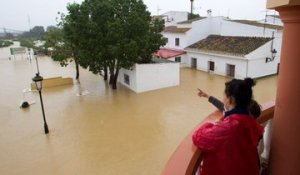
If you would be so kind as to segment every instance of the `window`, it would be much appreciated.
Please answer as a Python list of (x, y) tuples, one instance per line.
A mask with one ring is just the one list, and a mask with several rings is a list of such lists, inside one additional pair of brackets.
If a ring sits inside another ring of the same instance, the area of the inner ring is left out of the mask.
[(214, 71), (215, 69), (215, 63), (213, 61), (209, 61), (209, 71)]
[(181, 57), (175, 57), (175, 62), (181, 62)]
[(130, 85), (130, 79), (129, 75), (125, 74), (124, 75), (124, 83), (128, 85)]
[(180, 39), (179, 38), (175, 38), (175, 46), (179, 46), (180, 44)]
[(167, 44), (168, 42), (168, 38), (165, 38), (166, 42)]

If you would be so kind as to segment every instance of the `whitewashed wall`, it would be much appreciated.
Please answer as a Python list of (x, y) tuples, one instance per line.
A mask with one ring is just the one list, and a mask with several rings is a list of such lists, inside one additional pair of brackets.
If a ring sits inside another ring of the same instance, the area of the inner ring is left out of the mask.
[[(137, 77), (136, 68), (135, 70), (136, 64), (132, 70), (130, 70), (122, 68), (120, 70), (118, 78), (118, 82), (119, 82), (123, 85), (127, 87), (135, 92), (137, 92)], [(130, 78), (130, 83), (129, 85), (125, 83), (124, 74), (128, 75)]]
[[(180, 80), (180, 72), (179, 63), (173, 62), (175, 63), (166, 63), (144, 64), (136, 64), (133, 70), (131, 70), (121, 69), (118, 81), (123, 84), (123, 85), (136, 92), (137, 93), (163, 88), (180, 85), (179, 84)], [(127, 85), (124, 81), (124, 74), (125, 74), (129, 75), (130, 79), (130, 85)]]
[(266, 63), (266, 57), (271, 57), (270, 46), (271, 48), (271, 41), (261, 47), (247, 55), (243, 57), (243, 56), (220, 55), (218, 54), (208, 53), (197, 51), (188, 50), (187, 53), (188, 64), (190, 68), (193, 57), (197, 59), (197, 69), (208, 72), (209, 68), (209, 61), (215, 62), (215, 69), (213, 73), (219, 75), (226, 76), (227, 64), (235, 65), (235, 78), (243, 78), (247, 77), (256, 78), (274, 74), (278, 73), (277, 72), (277, 68), (279, 61), (279, 55), (277, 55), (273, 61)]
[(242, 78), (246, 77), (246, 71), (247, 73), (246, 67), (247, 61), (241, 57), (230, 56), (226, 56), (202, 52), (191, 52), (189, 51), (187, 55), (189, 59), (189, 64), (191, 67), (191, 62), (192, 58), (196, 58), (197, 60), (197, 69), (203, 71), (208, 72), (209, 68), (209, 61), (211, 61), (215, 62), (215, 68), (214, 72), (210, 72), (212, 73), (224, 76), (226, 76), (226, 72), (227, 64), (235, 65), (235, 78)]
[[(214, 20), (220, 21), (219, 17), (214, 18), (210, 17), (211, 18), (207, 18), (193, 22), (192, 24), (178, 24), (177, 26), (180, 28), (192, 28), (185, 33), (168, 33), (162, 32), (162, 35), (167, 38), (168, 38), (168, 43), (163, 47), (170, 48), (179, 49), (183, 49), (198, 41), (203, 39), (207, 37), (208, 35), (213, 34), (218, 34), (215, 28), (215, 27), (212, 26)], [(180, 46), (175, 46), (175, 38), (180, 38)]]
[(212, 30), (211, 25), (212, 21), (211, 18), (204, 18), (206, 19), (199, 20), (192, 23), (192, 27), (191, 28), (186, 34), (186, 47), (187, 47), (205, 38), (212, 33)]
[(185, 21), (188, 19), (188, 12), (174, 11), (171, 11), (167, 12), (163, 14), (161, 14), (165, 16), (164, 18), (165, 22), (165, 26), (169, 26), (176, 25), (178, 22)]
[[(186, 42), (187, 38), (185, 33), (166, 33), (164, 32), (162, 33), (165, 38), (168, 38), (168, 43), (163, 47), (168, 48), (182, 50), (186, 47), (187, 47), (187, 43)], [(175, 46), (175, 38), (179, 38), (180, 41), (179, 46)]]
[[(181, 59), (181, 61), (177, 63), (180, 63), (180, 68), (181, 67), (189, 67), (188, 60), (187, 59), (187, 55), (186, 54), (182, 54), (184, 55), (176, 56), (176, 57), (180, 57)], [(172, 57), (170, 58), (167, 59), (167, 60), (175, 62), (175, 57)]]
[(282, 41), (282, 31), (277, 31), (276, 33), (275, 31), (275, 36), (273, 48), (275, 48), (277, 52), (277, 56), (280, 58), (281, 53)]
[(271, 52), (271, 41), (269, 42), (258, 49), (254, 51), (247, 55), (246, 56), (247, 59), (249, 59), (248, 68), (248, 76), (254, 78), (262, 77), (265, 76), (275, 74), (277, 73), (277, 68), (279, 61), (279, 56), (277, 53), (274, 60), (267, 63), (266, 62), (266, 57), (270, 57), (272, 56), (270, 50)]
[(221, 31), (220, 35), (225, 36), (253, 36), (268, 37), (272, 37), (272, 31), (276, 31), (278, 30), (266, 28), (254, 26), (252, 25), (243, 24), (241, 23), (224, 20), (222, 20), (220, 26), (221, 24)]

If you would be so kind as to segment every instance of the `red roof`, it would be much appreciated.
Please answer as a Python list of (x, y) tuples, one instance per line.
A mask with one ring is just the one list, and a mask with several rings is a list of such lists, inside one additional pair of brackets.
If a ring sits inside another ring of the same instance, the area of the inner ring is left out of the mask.
[(153, 56), (156, 56), (160, 58), (167, 59), (173, 57), (174, 57), (185, 54), (186, 52), (187, 51), (179, 50), (174, 50), (163, 48), (162, 48), (153, 54), (155, 55)]

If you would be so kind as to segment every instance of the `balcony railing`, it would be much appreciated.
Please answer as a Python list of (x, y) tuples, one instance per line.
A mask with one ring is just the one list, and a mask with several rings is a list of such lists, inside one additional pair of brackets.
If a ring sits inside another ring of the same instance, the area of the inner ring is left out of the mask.
[[(192, 135), (194, 131), (193, 131), (189, 134), (188, 134), (177, 148), (167, 163), (164, 169), (161, 174), (162, 175), (195, 175), (196, 172), (202, 159), (201, 155), (201, 151), (197, 147), (193, 145), (192, 139)], [(269, 102), (262, 105), (262, 111), (261, 116), (256, 120), (261, 124), (267, 121), (272, 118), (273, 118), (274, 114), (274, 106), (275, 106), (274, 102)], [(222, 117), (222, 113), (218, 111), (216, 111), (205, 118), (196, 128), (200, 127), (203, 123), (210, 121), (214, 121), (219, 119)]]

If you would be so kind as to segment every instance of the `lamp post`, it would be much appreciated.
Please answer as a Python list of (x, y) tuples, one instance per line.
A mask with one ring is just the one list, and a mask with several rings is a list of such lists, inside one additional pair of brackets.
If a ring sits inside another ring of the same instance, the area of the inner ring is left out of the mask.
[(37, 74), (41, 73), (39, 71), (39, 67), (38, 63), (37, 54), (36, 50), (34, 50), (34, 55), (36, 62), (37, 70)]
[(36, 86), (37, 91), (38, 89), (41, 105), (42, 111), (44, 123), (44, 128), (45, 134), (48, 134), (49, 132), (48, 127), (45, 116), (44, 107), (43, 103), (41, 89), (42, 91), (42, 85), (43, 77), (38, 74), (40, 73), (36, 73), (36, 76), (32, 78), (32, 79)]

